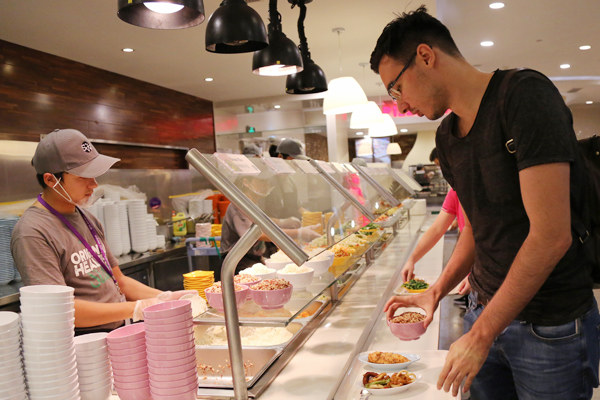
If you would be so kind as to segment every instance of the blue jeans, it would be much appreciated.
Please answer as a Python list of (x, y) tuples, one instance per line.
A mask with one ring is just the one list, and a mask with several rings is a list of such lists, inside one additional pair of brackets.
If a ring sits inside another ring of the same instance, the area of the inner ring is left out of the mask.
[[(575, 320), (559, 326), (541, 326), (518, 320), (513, 321), (495, 340), (490, 350), (488, 357), (475, 379), (470, 390), (472, 400), (568, 400), (591, 399), (594, 387), (598, 387), (600, 346), (600, 317), (596, 303), (589, 311)], [(483, 310), (483, 306), (477, 304), (477, 293), (472, 293), (469, 297), (470, 305), (464, 320), (464, 333), (469, 331)]]

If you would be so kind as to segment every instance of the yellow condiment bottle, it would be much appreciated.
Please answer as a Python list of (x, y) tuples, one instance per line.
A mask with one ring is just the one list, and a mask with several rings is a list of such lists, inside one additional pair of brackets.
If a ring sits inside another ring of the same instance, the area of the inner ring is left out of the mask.
[(186, 236), (187, 234), (187, 230), (186, 217), (184, 213), (179, 213), (175, 215), (175, 212), (173, 212), (172, 220), (173, 222), (173, 232), (174, 236)]

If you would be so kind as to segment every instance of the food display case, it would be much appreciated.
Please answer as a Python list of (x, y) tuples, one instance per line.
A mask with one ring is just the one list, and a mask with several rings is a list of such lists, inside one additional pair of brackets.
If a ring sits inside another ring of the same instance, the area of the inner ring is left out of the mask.
[[(238, 155), (224, 154), (205, 155), (193, 150), (188, 153), (187, 160), (231, 201), (232, 206), (239, 208), (254, 224), (228, 253), (221, 272), (222, 286), (222, 309), (210, 307), (207, 311), (194, 319), (197, 337), (221, 338), (197, 343), (198, 362), (210, 370), (217, 360), (223, 365), (228, 365), (228, 370), (218, 376), (208, 375), (200, 378), (199, 396), (213, 397), (218, 396), (239, 398), (258, 397), (313, 332), (315, 328), (335, 307), (339, 299), (343, 297), (372, 262), (371, 250), (393, 234), (371, 226), (380, 207), (387, 211), (399, 203), (392, 195), (378, 184), (364, 178), (354, 169), (315, 161), (250, 158)], [(255, 298), (237, 304), (233, 282), (235, 267), (240, 259), (262, 234), (270, 238), (279, 248), (277, 265), (267, 262), (267, 266), (276, 266), (279, 271), (287, 264), (313, 266), (313, 273), (307, 282), (301, 282), (300, 276), (277, 273), (276, 278), (287, 278), (292, 284), (293, 288), (290, 300), (278, 308), (266, 307)], [(318, 237), (294, 236), (294, 231), (277, 225), (290, 218), (302, 226), (318, 232)], [(350, 184), (353, 179), (367, 194), (367, 198), (361, 196)], [(274, 338), (272, 342), (254, 342), (249, 337)]]

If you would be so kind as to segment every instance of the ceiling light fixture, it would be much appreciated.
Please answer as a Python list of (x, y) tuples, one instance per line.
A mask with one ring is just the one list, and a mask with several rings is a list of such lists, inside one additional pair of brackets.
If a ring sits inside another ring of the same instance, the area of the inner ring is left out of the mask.
[(368, 128), (375, 124), (380, 124), (384, 122), (384, 118), (382, 113), (380, 109), (374, 101), (368, 101), (367, 105), (361, 105), (355, 108), (352, 114), (350, 121), (350, 129), (357, 129)]
[(128, 53), (134, 52), (134, 49), (130, 48), (123, 48), (122, 51)]
[(356, 132), (356, 135), (360, 136), (364, 135), (364, 132)]
[[(368, 104), (368, 100), (362, 88), (356, 80), (352, 77), (339, 77), (329, 82), (329, 89), (324, 99), (323, 108), (324, 115), (330, 115), (343, 114), (354, 111), (357, 106)], [(338, 40), (340, 64), (340, 76), (342, 75), (341, 35), (346, 30), (343, 28), (335, 28), (331, 31), (338, 34)]]
[(209, 77), (204, 79), (206, 80), (204, 81), (208, 82), (212, 82), (214, 79)]
[(146, 28), (155, 29), (179, 29), (192, 27), (198, 25), (204, 21), (205, 17), (203, 0), (118, 0), (118, 10), (117, 14), (120, 19), (130, 24)]
[(302, 72), (289, 75), (286, 80), (286, 93), (291, 94), (307, 94), (324, 92), (328, 90), (326, 77), (323, 71), (311, 58), (304, 29), (304, 21), (306, 17), (306, 4), (313, 0), (287, 0), (292, 4), (292, 8), (297, 4), (300, 9), (300, 13), (298, 21), (298, 31), (300, 42), (299, 46), (304, 68)]
[(397, 155), (402, 154), (401, 148), (399, 144), (400, 143), (394, 142), (388, 144), (386, 152), (387, 155)]
[(409, 130), (404, 128), (399, 130), (401, 131), (399, 132), (403, 133), (407, 133), (408, 131)]
[(578, 48), (581, 50), (587, 50), (591, 49), (591, 46), (589, 45), (583, 45)]
[(560, 67), (562, 69), (567, 69), (571, 67), (570, 64), (561, 64)]
[(281, 105), (274, 105), (275, 110), (276, 109), (280, 109), (281, 107)]
[(267, 47), (269, 43), (266, 29), (260, 15), (243, 0), (224, 0), (216, 11), (209, 17), (205, 37), (205, 44), (206, 50), (210, 52), (227, 54), (253, 52)]
[(491, 41), (483, 41), (479, 44), (484, 47), (489, 47), (494, 45), (495, 44)]
[(281, 15), (277, 10), (277, 0), (269, 0), (269, 19), (268, 32), (269, 46), (261, 50), (254, 52), (252, 64), (252, 69), (254, 74), (265, 76), (282, 76), (302, 72), (304, 67), (303, 66), (302, 57), (299, 50), (293, 42), (282, 32)]
[(593, 104), (593, 101), (586, 101), (586, 104), (590, 105), (588, 104)]
[(372, 125), (369, 129), (369, 137), (385, 137), (392, 136), (398, 134), (398, 130), (396, 125), (392, 118), (389, 114), (384, 114), (384, 123)]
[(496, 3), (492, 3), (488, 6), (492, 9), (500, 9), (504, 7), (505, 5), (504, 3), (498, 2), (494, 2)]

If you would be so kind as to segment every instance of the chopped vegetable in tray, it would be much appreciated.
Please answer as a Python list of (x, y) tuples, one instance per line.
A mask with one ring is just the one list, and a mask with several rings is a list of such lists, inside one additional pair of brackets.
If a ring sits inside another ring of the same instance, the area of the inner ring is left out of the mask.
[(409, 281), (404, 283), (402, 286), (410, 290), (421, 290), (426, 289), (430, 286), (429, 285), (426, 281), (419, 279), (412, 279)]

